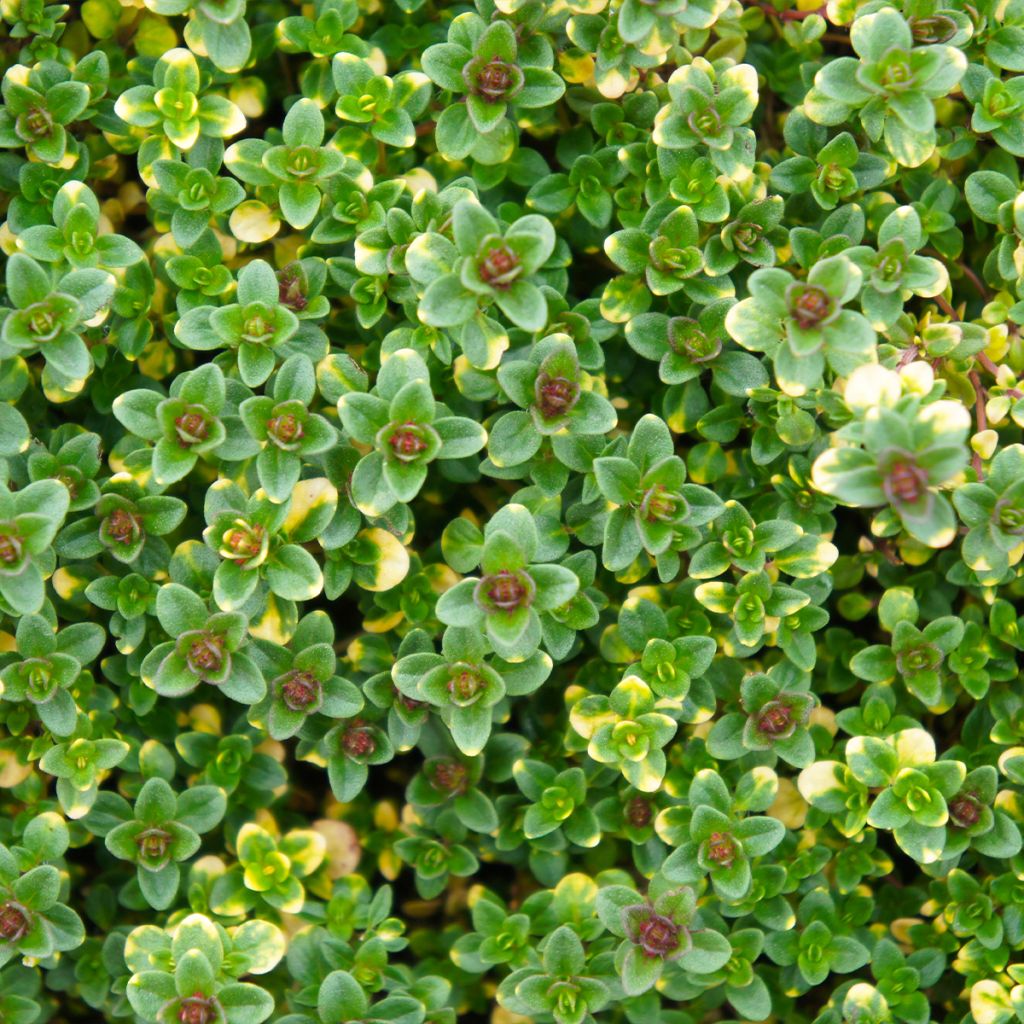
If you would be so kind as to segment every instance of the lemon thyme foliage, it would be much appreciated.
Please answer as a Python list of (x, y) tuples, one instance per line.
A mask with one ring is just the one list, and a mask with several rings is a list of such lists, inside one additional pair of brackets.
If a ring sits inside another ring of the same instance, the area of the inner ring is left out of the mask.
[(1024, 1017), (1024, 705), (1020, 692), (1024, 542), (1024, 0), (944, 5), (936, 0), (121, 0), (0, 0), (0, 1021), (121, 1020), (143, 1024), (455, 1024), (459, 1019), (551, 1023), (1009, 1024)]

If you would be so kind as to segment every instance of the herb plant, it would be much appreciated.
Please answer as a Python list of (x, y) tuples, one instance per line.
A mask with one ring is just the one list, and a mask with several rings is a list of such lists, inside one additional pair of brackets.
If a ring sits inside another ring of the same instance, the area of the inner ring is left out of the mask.
[(1024, 0), (84, 0), (0, 0), (0, 1024), (358, 1024), (717, 1024), (1009, 1024), (1024, 1020), (1024, 569)]

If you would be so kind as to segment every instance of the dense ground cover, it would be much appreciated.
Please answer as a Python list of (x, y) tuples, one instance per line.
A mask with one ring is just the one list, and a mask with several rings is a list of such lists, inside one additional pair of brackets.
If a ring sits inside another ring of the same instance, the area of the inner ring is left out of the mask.
[(1024, 1021), (1024, 700), (1018, 670), (1024, 518), (1024, 190), (1024, 2), (706, 0), (151, 0), (0, 1), (0, 1023), (124, 1020), (156, 1024), (515, 1022), (910, 1024)]

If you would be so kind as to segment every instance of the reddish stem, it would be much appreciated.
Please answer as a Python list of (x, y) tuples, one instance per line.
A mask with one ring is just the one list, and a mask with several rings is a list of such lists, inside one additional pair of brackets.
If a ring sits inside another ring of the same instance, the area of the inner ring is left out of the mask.
[(896, 366), (897, 371), (905, 367), (915, 360), (920, 353), (919, 346), (915, 343), (909, 346), (902, 352), (899, 360)]
[(999, 368), (985, 352), (981, 351), (975, 357), (982, 367), (984, 369), (994, 377), (998, 377)]
[(956, 264), (966, 277), (970, 280), (982, 299), (988, 301), (989, 296), (988, 291), (985, 285), (978, 275), (969, 267), (963, 263)]
[[(955, 262), (955, 265), (973, 285), (983, 300), (988, 301), (989, 297), (988, 289), (977, 273), (963, 262)], [(933, 248), (929, 247), (921, 251), (941, 260), (945, 259), (940, 252)]]

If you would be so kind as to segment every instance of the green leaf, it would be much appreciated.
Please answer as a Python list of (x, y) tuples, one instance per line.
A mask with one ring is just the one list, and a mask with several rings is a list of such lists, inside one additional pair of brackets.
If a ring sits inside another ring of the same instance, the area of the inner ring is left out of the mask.
[(638, 996), (652, 988), (660, 978), (664, 967), (664, 961), (658, 957), (648, 957), (637, 947), (630, 947), (626, 953), (622, 965), (620, 975), (623, 990), (627, 996)]
[(692, 946), (678, 959), (681, 967), (696, 974), (707, 974), (718, 970), (728, 962), (732, 955), (732, 947), (727, 937), (710, 929), (701, 929), (691, 933)]

